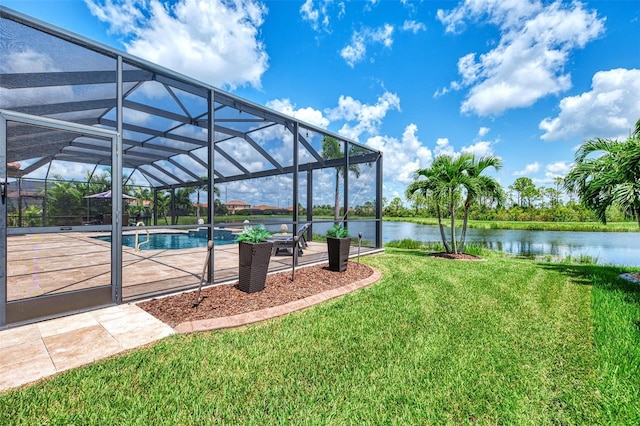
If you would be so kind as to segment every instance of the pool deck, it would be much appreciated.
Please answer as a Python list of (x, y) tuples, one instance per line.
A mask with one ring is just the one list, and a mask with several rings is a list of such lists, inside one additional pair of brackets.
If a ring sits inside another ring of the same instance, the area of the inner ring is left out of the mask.
[[(111, 282), (111, 243), (93, 238), (96, 233), (53, 233), (35, 235), (13, 236), (7, 238), (8, 247), (7, 264), (7, 301), (107, 285)], [(175, 250), (137, 250), (124, 246), (122, 254), (122, 282), (123, 302), (138, 300), (162, 294), (179, 292), (197, 286), (200, 282), (207, 253), (207, 248), (194, 248)], [(212, 252), (214, 260), (214, 284), (225, 283), (238, 279), (238, 244), (214, 245)], [(327, 260), (326, 244), (322, 242), (310, 242), (298, 262), (300, 266)], [(271, 256), (269, 271), (273, 272), (292, 268), (292, 255)], [(361, 251), (364, 255), (373, 249), (363, 247)], [(357, 253), (357, 247), (352, 247), (352, 254)]]

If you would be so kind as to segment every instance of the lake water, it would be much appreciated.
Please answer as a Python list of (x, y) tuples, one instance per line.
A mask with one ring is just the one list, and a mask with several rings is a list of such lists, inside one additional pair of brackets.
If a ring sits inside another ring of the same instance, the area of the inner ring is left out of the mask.
[[(560, 257), (587, 255), (599, 264), (608, 264), (632, 266), (640, 266), (640, 232), (590, 232), (556, 231), (502, 230), (468, 228), (466, 242), (482, 245), (488, 248), (524, 256), (541, 256), (548, 255)], [(423, 225), (405, 222), (383, 222), (383, 243), (407, 238), (425, 242), (441, 242), (440, 232), (437, 226)], [(361, 231), (364, 239), (373, 240), (375, 229), (373, 222), (350, 221), (349, 225), (350, 235), (356, 235)], [(333, 223), (314, 223), (313, 228), (314, 234), (323, 234)], [(272, 225), (267, 228), (273, 232), (278, 232), (280, 225)], [(458, 241), (461, 229), (457, 229)], [(447, 235), (449, 230), (445, 228)]]
[[(600, 264), (609, 264), (633, 266), (640, 266), (640, 232), (589, 232), (555, 231), (499, 230), (491, 230), (468, 228), (466, 242), (479, 244), (492, 249), (501, 250), (512, 254), (528, 256), (536, 256), (549, 255), (561, 257), (587, 255), (593, 258)], [(440, 234), (438, 227), (402, 222), (383, 222), (383, 242), (400, 239), (409, 238), (420, 241), (441, 241)], [(448, 227), (445, 231), (448, 236)]]

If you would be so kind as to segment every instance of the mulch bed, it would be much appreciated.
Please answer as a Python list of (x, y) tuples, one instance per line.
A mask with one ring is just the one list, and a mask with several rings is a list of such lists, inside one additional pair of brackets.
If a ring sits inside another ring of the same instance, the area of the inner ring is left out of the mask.
[(477, 256), (469, 254), (461, 253), (453, 253), (440, 252), (436, 253), (431, 253), (427, 255), (429, 256), (436, 257), (454, 260), (461, 260), (478, 261), (482, 261), (486, 260)]
[(237, 283), (216, 286), (203, 289), (201, 293), (201, 300), (198, 306), (193, 306), (196, 301), (197, 291), (189, 292), (150, 300), (136, 304), (149, 313), (172, 327), (176, 326), (182, 322), (223, 317), (244, 313), (281, 305), (364, 279), (372, 275), (373, 271), (369, 266), (354, 262), (349, 262), (347, 270), (341, 273), (328, 271), (328, 264), (323, 264), (297, 269), (295, 273), (295, 280), (291, 281), (291, 271), (277, 273), (267, 276), (264, 290), (254, 293), (245, 293), (237, 288)]

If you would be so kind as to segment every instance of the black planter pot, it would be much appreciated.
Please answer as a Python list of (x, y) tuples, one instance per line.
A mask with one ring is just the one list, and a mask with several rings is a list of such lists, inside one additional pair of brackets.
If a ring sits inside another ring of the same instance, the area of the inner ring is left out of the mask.
[(239, 279), (238, 288), (242, 291), (249, 293), (257, 292), (264, 289), (271, 254), (272, 246), (272, 242), (250, 243), (243, 241), (239, 243)]
[(341, 272), (347, 269), (350, 248), (351, 240), (350, 238), (341, 238), (327, 237), (327, 242), (329, 265), (329, 269), (332, 271)]

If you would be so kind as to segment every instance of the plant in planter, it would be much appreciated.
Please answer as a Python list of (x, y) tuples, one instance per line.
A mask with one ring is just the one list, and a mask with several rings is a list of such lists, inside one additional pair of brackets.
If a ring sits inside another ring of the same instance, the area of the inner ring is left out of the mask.
[(269, 264), (273, 243), (268, 241), (271, 235), (261, 224), (255, 227), (251, 226), (245, 226), (243, 232), (237, 236), (237, 240), (239, 243), (239, 279), (238, 288), (242, 291), (249, 293), (257, 292), (264, 289)]
[(341, 225), (336, 224), (326, 232), (329, 263), (329, 269), (332, 271), (341, 272), (347, 269), (351, 240), (348, 230)]

